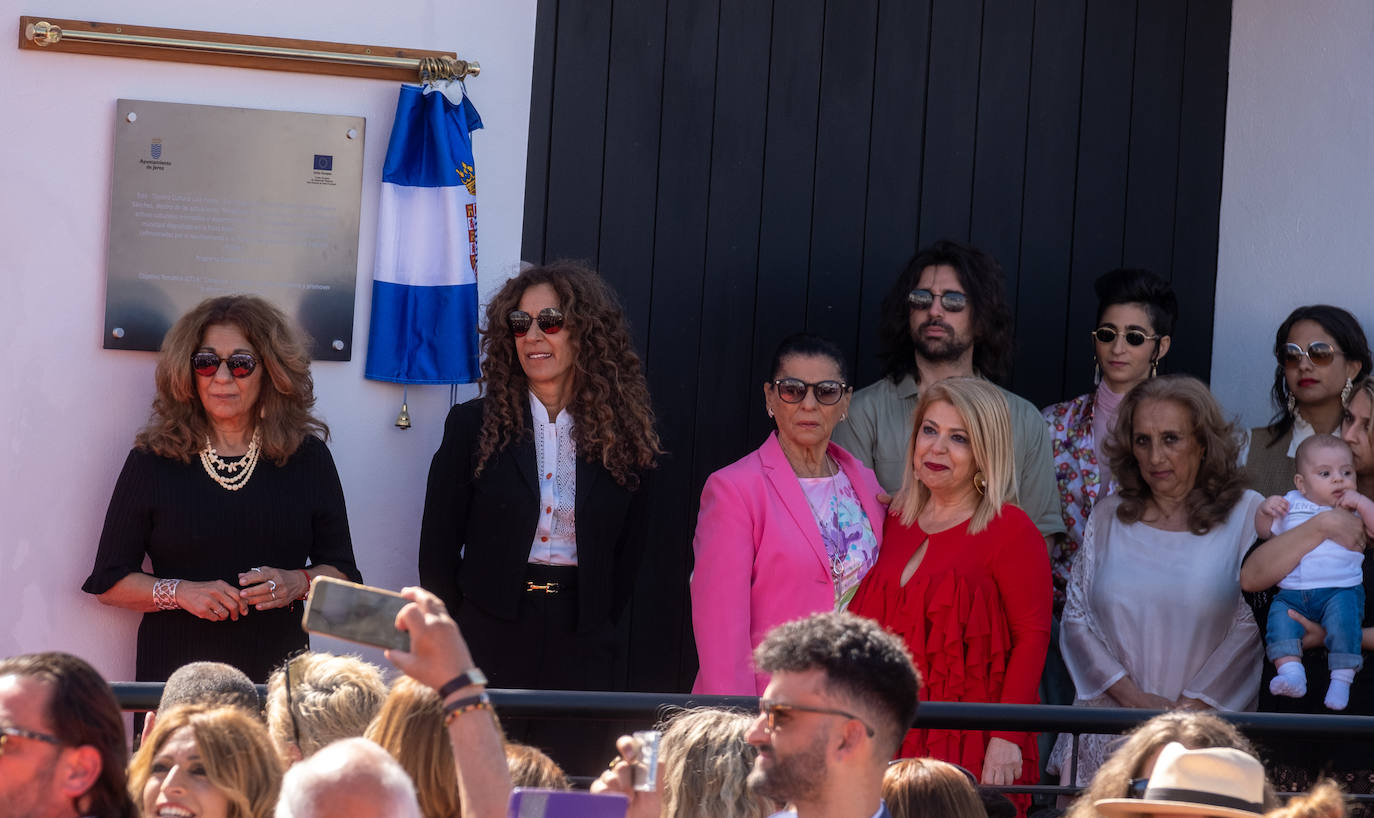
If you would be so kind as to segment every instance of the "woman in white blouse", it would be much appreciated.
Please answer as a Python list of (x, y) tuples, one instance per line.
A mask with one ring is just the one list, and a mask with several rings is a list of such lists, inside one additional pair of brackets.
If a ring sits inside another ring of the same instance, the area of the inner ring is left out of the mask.
[(651, 473), (661, 452), (643, 372), (615, 294), (595, 272), (577, 265), (560, 263), (527, 269), (501, 287), (488, 305), (481, 343), (484, 396), (452, 408), (430, 470), (421, 533), (419, 572), (422, 585), (442, 598), (461, 626), (475, 660), (495, 688), (615, 690), (615, 624), (630, 597), (647, 536)]
[[(1071, 575), (1061, 634), (1061, 650), (1076, 687), (1076, 705), (1168, 709), (1177, 707), (1251, 711), (1256, 703), (1262, 650), (1259, 630), (1239, 590), (1239, 566), (1254, 537), (1253, 518), (1261, 495), (1246, 489), (1236, 464), (1240, 438), (1205, 385), (1188, 376), (1165, 376), (1141, 383), (1124, 398), (1107, 452), (1120, 490), (1095, 504)], [(1114, 736), (1083, 736), (1076, 784), (1085, 785), (1103, 760)], [(1051, 756), (1049, 767), (1068, 775), (1069, 738), (1063, 735)]]

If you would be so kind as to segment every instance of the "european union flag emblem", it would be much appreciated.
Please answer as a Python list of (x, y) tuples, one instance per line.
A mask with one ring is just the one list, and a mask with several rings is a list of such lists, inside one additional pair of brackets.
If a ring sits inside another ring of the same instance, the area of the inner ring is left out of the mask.
[(320, 171), (332, 171), (332, 165), (333, 159), (332, 155), (314, 155), (314, 169)]

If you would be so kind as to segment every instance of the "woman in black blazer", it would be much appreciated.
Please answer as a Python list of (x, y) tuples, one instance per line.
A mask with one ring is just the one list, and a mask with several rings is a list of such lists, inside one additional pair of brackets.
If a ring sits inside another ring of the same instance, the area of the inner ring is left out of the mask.
[(615, 623), (629, 599), (645, 542), (648, 517), (648, 476), (661, 452), (640, 362), (633, 349), (624, 316), (611, 289), (595, 272), (570, 263), (529, 268), (505, 284), (488, 305), (482, 337), (484, 397), (452, 407), (429, 474), (419, 553), (420, 583), (443, 599), (459, 623), (477, 662), (495, 688), (614, 690)]

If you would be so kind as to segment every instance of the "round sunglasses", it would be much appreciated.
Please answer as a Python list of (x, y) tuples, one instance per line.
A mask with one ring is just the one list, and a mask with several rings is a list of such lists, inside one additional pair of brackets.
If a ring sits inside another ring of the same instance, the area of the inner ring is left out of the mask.
[(227, 364), (229, 371), (234, 378), (239, 379), (248, 377), (254, 372), (259, 362), (252, 353), (237, 352), (223, 358), (212, 352), (196, 352), (191, 355), (191, 365), (194, 372), (199, 375), (206, 377), (212, 377), (216, 375), (222, 363)]
[(1123, 334), (1128, 345), (1138, 347), (1151, 340), (1157, 340), (1162, 336), (1156, 335), (1148, 335), (1142, 331), (1133, 329), (1122, 333), (1111, 326), (1102, 326), (1092, 331), (1093, 336), (1099, 343), (1110, 344), (1114, 343), (1118, 335)]
[(565, 317), (560, 309), (553, 307), (548, 307), (539, 311), (538, 316), (532, 316), (527, 312), (520, 310), (511, 311), (507, 317), (508, 326), (515, 337), (522, 337), (527, 334), (533, 324), (537, 323), (541, 332), (545, 334), (554, 334), (560, 331), (565, 325)]
[(808, 383), (796, 378), (783, 378), (770, 381), (782, 402), (796, 404), (804, 400), (809, 389), (813, 392), (818, 403), (825, 405), (833, 405), (839, 402), (850, 387), (842, 381), (828, 380), (812, 383)]
[(956, 291), (947, 291), (938, 294), (928, 289), (918, 288), (911, 291), (907, 298), (910, 308), (918, 310), (929, 310), (938, 295), (942, 308), (948, 312), (962, 312), (967, 306), (968, 302), (966, 294)]
[(1289, 343), (1282, 345), (1275, 351), (1280, 362), (1286, 367), (1292, 368), (1298, 366), (1303, 358), (1307, 358), (1315, 366), (1326, 366), (1332, 363), (1335, 356), (1341, 352), (1331, 344), (1321, 341), (1317, 341), (1310, 344), (1305, 351), (1297, 343)]

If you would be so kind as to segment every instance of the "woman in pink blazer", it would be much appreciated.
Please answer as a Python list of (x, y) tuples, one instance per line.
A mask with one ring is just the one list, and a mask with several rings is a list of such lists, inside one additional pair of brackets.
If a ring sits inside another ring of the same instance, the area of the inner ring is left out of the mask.
[(692, 692), (706, 694), (760, 695), (769, 678), (754, 671), (751, 652), (773, 626), (820, 611), (843, 610), (877, 557), (886, 509), (876, 500), (880, 489), (873, 472), (830, 439), (835, 424), (845, 416), (853, 389), (847, 382), (842, 352), (832, 341), (801, 333), (785, 339), (778, 348), (764, 390), (766, 409), (778, 427), (759, 449), (711, 475), (704, 488), (694, 541), (695, 567), (691, 583), (693, 620), (700, 670)]

